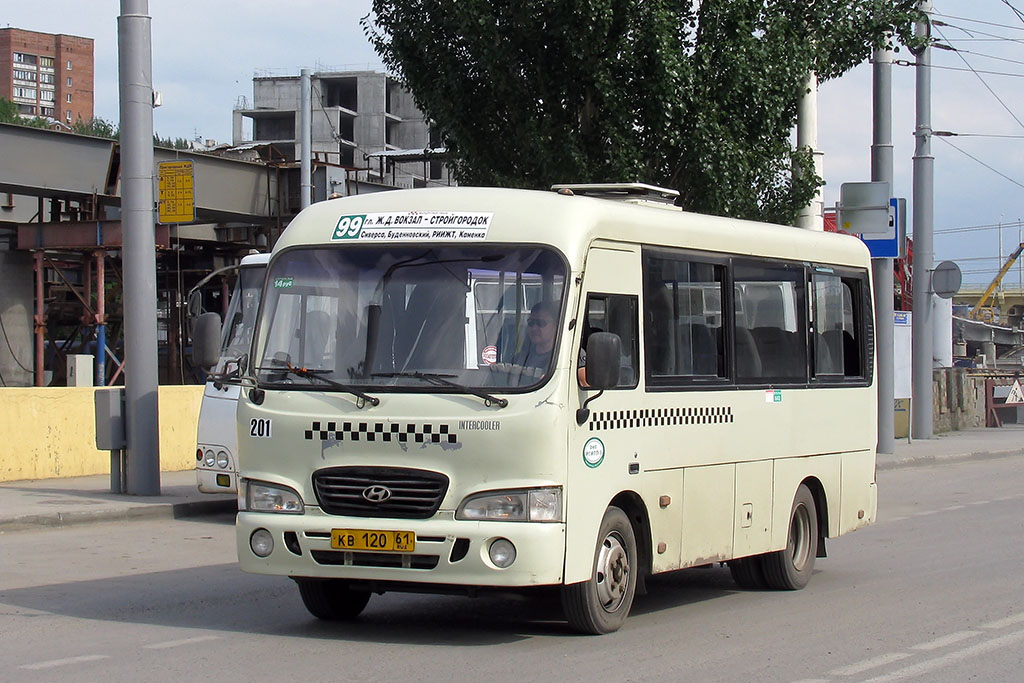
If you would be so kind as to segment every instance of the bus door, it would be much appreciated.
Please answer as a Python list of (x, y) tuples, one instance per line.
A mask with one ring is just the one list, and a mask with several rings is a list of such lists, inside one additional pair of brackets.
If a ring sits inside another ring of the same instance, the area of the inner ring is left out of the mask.
[[(585, 374), (585, 351), (587, 339), (593, 332), (608, 332), (618, 335), (621, 341), (622, 355), (618, 386), (605, 392), (589, 404), (589, 417), (581, 424), (570, 420), (567, 522), (568, 527), (566, 581), (571, 583), (589, 578), (597, 532), (606, 508), (616, 493), (629, 488), (639, 491), (642, 467), (643, 447), (637, 440), (636, 419), (640, 381), (639, 349), (640, 265), (640, 249), (627, 245), (592, 246), (587, 257), (574, 335), (571, 381), (575, 386), (581, 368)], [(578, 400), (571, 413), (597, 392), (579, 386), (569, 394)]]

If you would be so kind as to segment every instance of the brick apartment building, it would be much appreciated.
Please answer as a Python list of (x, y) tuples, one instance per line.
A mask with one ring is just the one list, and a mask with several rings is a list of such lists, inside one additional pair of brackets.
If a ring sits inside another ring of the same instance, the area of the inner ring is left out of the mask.
[(49, 117), (70, 124), (80, 120), (87, 122), (94, 117), (94, 64), (93, 39), (63, 34), (51, 34), (12, 28), (0, 28), (0, 96), (13, 101), (24, 115)]

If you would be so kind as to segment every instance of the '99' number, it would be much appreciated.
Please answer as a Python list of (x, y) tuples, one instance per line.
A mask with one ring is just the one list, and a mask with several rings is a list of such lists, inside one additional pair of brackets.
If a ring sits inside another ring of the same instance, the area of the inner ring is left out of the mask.
[(358, 237), (365, 220), (365, 215), (348, 215), (340, 218), (334, 233), (334, 239), (346, 239)]

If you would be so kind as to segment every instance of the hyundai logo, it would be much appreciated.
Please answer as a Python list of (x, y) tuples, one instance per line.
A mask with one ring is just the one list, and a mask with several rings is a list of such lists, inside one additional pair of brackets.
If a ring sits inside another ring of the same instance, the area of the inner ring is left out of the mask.
[(382, 503), (388, 500), (392, 497), (392, 491), (386, 487), (381, 485), (373, 485), (366, 488), (362, 491), (362, 497), (369, 502), (378, 503)]

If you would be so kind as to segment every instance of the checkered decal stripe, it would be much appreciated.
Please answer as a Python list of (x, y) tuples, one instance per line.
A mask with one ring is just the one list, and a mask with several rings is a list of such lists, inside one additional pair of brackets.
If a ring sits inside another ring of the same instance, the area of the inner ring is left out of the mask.
[(698, 407), (696, 408), (668, 408), (596, 412), (589, 423), (589, 431), (599, 431), (647, 427), (687, 425), (730, 424), (735, 422), (731, 407)]
[(447, 424), (438, 425), (407, 423), (403, 425), (398, 423), (340, 422), (328, 422), (314, 421), (309, 430), (305, 430), (304, 435), (306, 440), (368, 442), (429, 443), (444, 443), (453, 444), (457, 442), (457, 434), (450, 432)]

